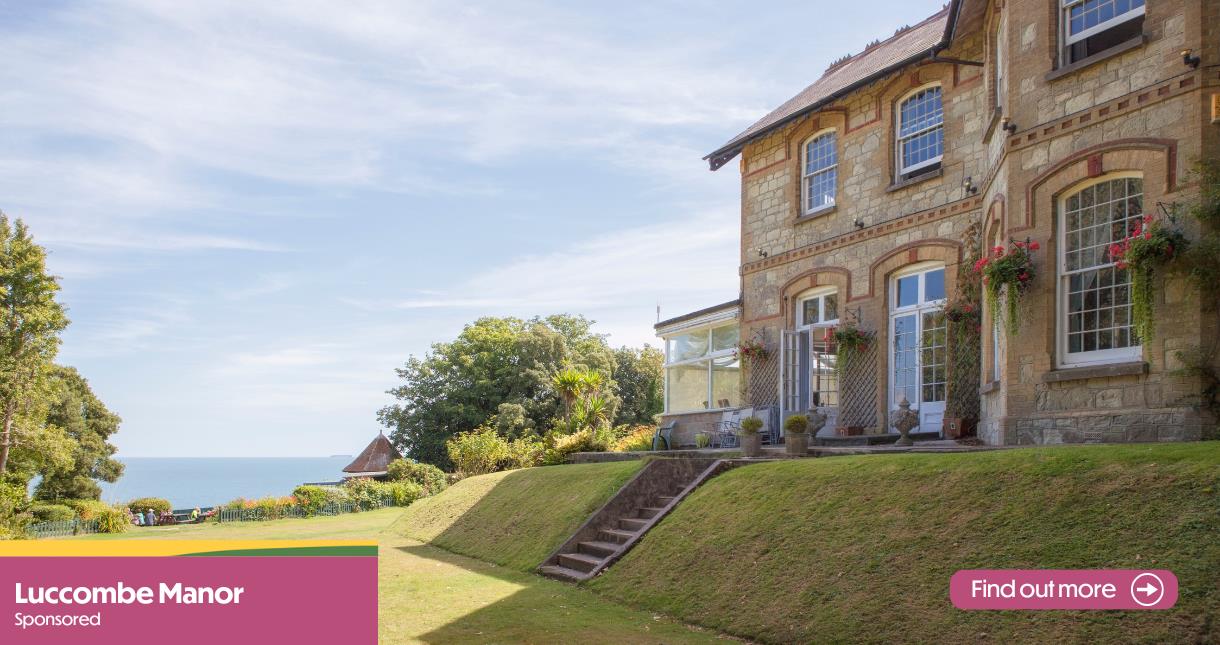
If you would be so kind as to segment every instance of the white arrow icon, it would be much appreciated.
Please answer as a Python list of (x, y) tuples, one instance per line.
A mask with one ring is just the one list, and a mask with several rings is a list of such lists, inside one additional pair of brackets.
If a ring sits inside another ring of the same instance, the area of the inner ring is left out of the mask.
[[(1142, 607), (1152, 607), (1156, 605), (1164, 598), (1165, 588), (1163, 581), (1155, 573), (1145, 572), (1135, 576), (1130, 585), (1130, 592), (1133, 601)], [(1142, 600), (1137, 591), (1143, 594)]]

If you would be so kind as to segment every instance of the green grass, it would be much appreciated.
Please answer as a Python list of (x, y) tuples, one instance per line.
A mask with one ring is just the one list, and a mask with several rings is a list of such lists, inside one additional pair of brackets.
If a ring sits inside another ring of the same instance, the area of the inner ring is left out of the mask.
[(407, 509), (397, 529), (404, 535), (451, 551), (522, 571), (532, 571), (643, 466), (642, 460), (610, 463), (543, 467), (497, 473), (464, 479), (439, 495), (419, 501)]
[[(755, 640), (774, 642), (1210, 642), (1220, 641), (1220, 442), (1190, 444), (1064, 447), (946, 455), (916, 454), (801, 460), (746, 466), (721, 475), (698, 490), (641, 541), (625, 558), (588, 586), (605, 596)], [(964, 568), (1164, 568), (1176, 572), (1182, 588), (1178, 607), (1167, 612), (965, 612), (954, 609), (948, 599), (949, 576)]]
[(650, 613), (627, 608), (583, 589), (457, 555), (398, 535), (391, 527), (401, 516), (403, 509), (384, 509), (376, 511), (332, 517), (150, 528), (113, 536), (91, 536), (71, 539), (371, 539), (379, 540), (379, 641), (383, 643), (607, 643), (706, 643), (725, 638)]

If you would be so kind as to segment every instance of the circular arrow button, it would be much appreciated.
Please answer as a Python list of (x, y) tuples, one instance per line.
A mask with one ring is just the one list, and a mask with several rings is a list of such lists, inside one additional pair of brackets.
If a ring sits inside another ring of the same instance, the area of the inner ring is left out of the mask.
[(1142, 606), (1149, 607), (1157, 605), (1163, 598), (1165, 591), (1165, 586), (1160, 577), (1153, 573), (1144, 572), (1132, 579), (1130, 591), (1133, 601)]

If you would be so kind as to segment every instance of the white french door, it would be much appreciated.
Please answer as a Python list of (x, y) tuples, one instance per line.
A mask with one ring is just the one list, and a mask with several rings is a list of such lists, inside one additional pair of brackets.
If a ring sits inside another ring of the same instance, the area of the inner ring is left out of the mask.
[[(895, 410), (904, 397), (911, 403), (911, 409), (919, 412), (920, 426), (916, 431), (940, 433), (944, 416), (947, 385), (946, 344), (946, 325), (942, 310), (945, 299), (944, 267), (936, 266), (918, 268), (895, 277), (892, 289), (890, 327), (890, 385), (889, 410)], [(889, 432), (897, 432), (890, 426)]]
[(827, 328), (817, 327), (783, 332), (781, 347), (781, 420), (796, 414), (804, 414), (816, 409), (827, 416), (827, 423), (818, 435), (833, 436), (836, 427), (839, 396), (838, 389), (838, 377), (835, 371), (835, 356), (833, 344), (826, 341)]

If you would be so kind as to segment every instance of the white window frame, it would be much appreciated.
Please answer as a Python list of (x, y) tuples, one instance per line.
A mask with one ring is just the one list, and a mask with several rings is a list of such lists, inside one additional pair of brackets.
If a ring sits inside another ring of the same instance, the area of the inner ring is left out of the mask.
[[(825, 320), (825, 297), (832, 295), (838, 295), (838, 287), (826, 287), (812, 290), (803, 293), (797, 297), (794, 315), (794, 329), (808, 329), (837, 326), (839, 322), (838, 317), (832, 320)], [(811, 300), (818, 300), (818, 323), (809, 323), (804, 320), (804, 304)], [(843, 303), (839, 302), (840, 309)]]
[[(948, 268), (945, 263), (937, 261), (927, 261), (904, 267), (890, 277), (890, 282), (892, 294), (889, 299), (890, 309), (888, 313), (889, 346), (886, 357), (888, 390), (887, 396), (890, 403), (896, 405), (897, 385), (894, 378), (895, 328), (895, 319), (906, 315), (943, 310), (949, 296)], [(918, 290), (915, 305), (898, 306), (898, 280), (917, 275)], [(926, 295), (926, 275), (939, 270), (944, 272), (945, 293), (942, 298), (929, 300)], [(923, 409), (923, 401), (909, 401), (914, 407)], [(945, 384), (946, 400), (937, 402), (941, 406), (947, 405), (947, 396), (948, 380)], [(922, 389), (924, 384), (920, 375), (917, 391)], [(946, 346), (946, 379), (948, 367), (948, 355)], [(921, 410), (921, 432), (923, 423)]]
[[(895, 120), (894, 128), (896, 148), (895, 153), (899, 177), (915, 171), (942, 162), (945, 144), (944, 133), (945, 122), (944, 113), (944, 87), (938, 83), (933, 83), (915, 89), (902, 96), (897, 102), (894, 112)], [(910, 101), (919, 94), (934, 88), (940, 90), (941, 110), (941, 118), (938, 123), (906, 135), (902, 135), (903, 124), (902, 115), (902, 108), (904, 104)], [(903, 143), (937, 128), (941, 128), (942, 134), (941, 155), (910, 166), (903, 166)]]
[(1004, 83), (1006, 79), (1005, 71), (1006, 59), (1006, 44), (1005, 40), (1006, 24), (1005, 19), (1000, 19), (997, 24), (994, 47), (994, 95), (996, 108), (1002, 109), (1006, 100), (1006, 89)]
[(1064, 49), (1074, 44), (1104, 32), (1118, 25), (1145, 15), (1146, 4), (1133, 8), (1122, 14), (1117, 15), (1106, 21), (1084, 30), (1077, 34), (1071, 34), (1070, 11), (1073, 7), (1083, 4), (1088, 0), (1062, 0), (1060, 13), (1061, 29), (1061, 40)]
[(1068, 353), (1069, 322), (1068, 317), (1068, 302), (1069, 290), (1067, 286), (1072, 274), (1084, 271), (1091, 271), (1105, 268), (1116, 263), (1094, 266), (1069, 273), (1067, 269), (1066, 205), (1069, 198), (1092, 186), (1120, 179), (1136, 178), (1143, 180), (1143, 174), (1139, 172), (1114, 172), (1078, 183), (1062, 193), (1057, 202), (1058, 215), (1056, 227), (1057, 243), (1056, 310), (1056, 328), (1057, 368), (1067, 368), (1131, 362), (1143, 359), (1143, 343), (1124, 348)]
[[(838, 180), (837, 171), (839, 153), (837, 131), (833, 128), (829, 128), (820, 131), (807, 138), (802, 145), (800, 149), (802, 173), (801, 181), (802, 211), (803, 215), (811, 215), (831, 209), (836, 205)], [(835, 180), (833, 184), (833, 191), (829, 202), (812, 208), (808, 208), (809, 200), (809, 180), (816, 175), (826, 174), (835, 172)], [(818, 140), (828, 136), (833, 138), (832, 148), (834, 155), (834, 163), (811, 171), (808, 166), (808, 147)]]
[[(713, 351), (713, 330), (732, 326), (741, 328), (739, 322), (735, 317), (730, 322), (718, 321), (696, 327), (676, 330), (663, 336), (665, 352), (663, 401), (664, 405), (664, 414), (685, 414), (711, 412), (738, 409), (741, 405), (724, 408), (715, 405), (714, 394), (714, 362), (718, 359), (734, 356), (739, 346)], [(707, 408), (671, 411), (669, 396), (669, 368), (699, 363), (707, 361), (708, 379)], [(671, 361), (669, 338), (676, 336), (694, 334), (699, 332), (707, 333), (708, 340), (708, 351), (698, 357), (676, 361)]]

